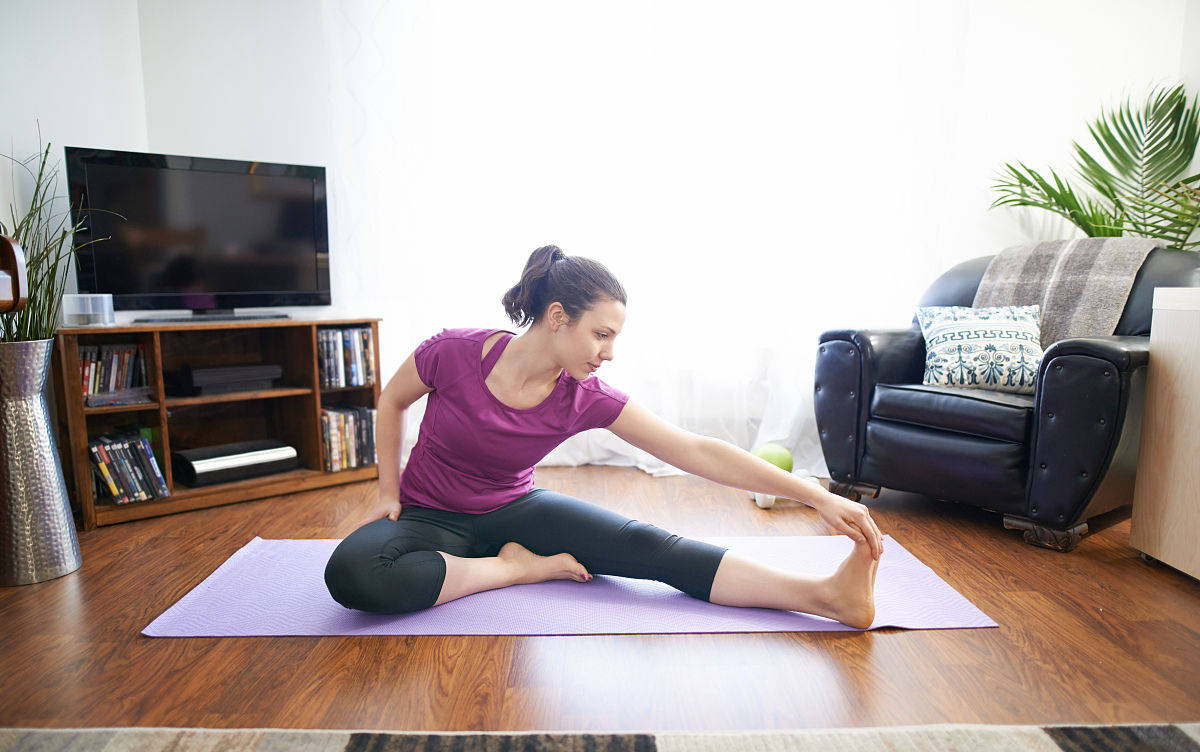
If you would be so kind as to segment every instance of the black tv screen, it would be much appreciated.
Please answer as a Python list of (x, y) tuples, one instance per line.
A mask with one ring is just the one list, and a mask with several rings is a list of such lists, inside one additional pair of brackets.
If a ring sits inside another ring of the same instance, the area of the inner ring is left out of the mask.
[(249, 307), (330, 305), (330, 293), (325, 171), (323, 167), (132, 152), (67, 146), (65, 150), (72, 220), (85, 223), (76, 236), (78, 289), (80, 293), (111, 293), (116, 310), (187, 309), (195, 311)]

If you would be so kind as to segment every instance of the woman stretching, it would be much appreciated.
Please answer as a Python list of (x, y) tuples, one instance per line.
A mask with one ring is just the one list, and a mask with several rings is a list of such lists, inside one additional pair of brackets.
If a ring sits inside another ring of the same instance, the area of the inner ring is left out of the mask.
[[(883, 538), (864, 505), (839, 497), (727, 442), (687, 432), (660, 419), (591, 373), (612, 356), (625, 319), (625, 290), (602, 264), (547, 246), (532, 252), (520, 281), (502, 298), (507, 314), (521, 326), (532, 323), (523, 335), (496, 329), (448, 328), (419, 344), (381, 393), (377, 422), (379, 503), (334, 550), (324, 572), (331, 597), (347, 608), (379, 613), (413, 612), (484, 590), (554, 579), (590, 580), (595, 573), (658, 580), (695, 597), (720, 605), (785, 609), (819, 615), (865, 630), (874, 620), (874, 585)], [(801, 501), (813, 507), (834, 530), (855, 539), (855, 547), (833, 575), (821, 578), (774, 568), (717, 545), (679, 536), (582, 500), (534, 486), (534, 465), (569, 436), (600, 426), (675, 467), (725, 485)], [(428, 393), (428, 402), (417, 442), (402, 473), (399, 466), (406, 408)]]

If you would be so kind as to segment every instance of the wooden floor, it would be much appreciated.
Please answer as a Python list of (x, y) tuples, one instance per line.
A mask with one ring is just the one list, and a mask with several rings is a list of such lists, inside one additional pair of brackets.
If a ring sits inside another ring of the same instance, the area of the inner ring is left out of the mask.
[[(106, 527), (79, 534), (84, 567), (56, 580), (0, 591), (0, 726), (68, 727), (131, 726), (263, 727), (413, 730), (612, 730), (757, 729), (961, 723), (1176, 722), (1200, 720), (1200, 583), (1163, 565), (1144, 562), (1128, 545), (1129, 507), (1110, 513), (1074, 553), (1064, 554), (1026, 545), (992, 513), (893, 492), (869, 501), (878, 525), (997, 622), (1000, 628), (845, 632), (521, 637), (348, 637), (146, 638), (138, 632), (256, 535), (265, 538), (343, 538), (375, 498), (373, 481)], [(588, 500), (686, 536), (825, 534), (815, 510), (787, 500), (760, 511), (745, 493), (692, 476), (657, 479), (631, 467), (538, 468), (536, 484)]]

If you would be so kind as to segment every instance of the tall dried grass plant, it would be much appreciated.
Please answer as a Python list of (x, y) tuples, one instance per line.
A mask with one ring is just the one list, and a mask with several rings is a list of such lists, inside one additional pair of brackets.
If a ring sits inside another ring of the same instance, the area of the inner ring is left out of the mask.
[[(1, 155), (23, 168), (34, 178), (33, 191), (28, 210), (19, 218), (11, 202), (9, 206), (11, 225), (6, 227), (0, 219), (0, 233), (12, 237), (25, 251), (28, 286), (28, 301), (26, 307), (17, 312), (0, 315), (0, 342), (16, 342), (48, 339), (53, 337), (58, 326), (64, 288), (71, 265), (70, 260), (81, 247), (109, 238), (98, 238), (78, 246), (73, 245), (74, 234), (86, 224), (83, 219), (68, 228), (69, 209), (55, 213), (53, 209), (54, 201), (65, 197), (55, 193), (60, 165), (48, 165), (51, 146), (48, 142), (41, 152), (36, 172), (28, 165), (40, 155), (34, 155), (20, 162), (10, 155)], [(15, 177), (12, 195), (16, 198)]]

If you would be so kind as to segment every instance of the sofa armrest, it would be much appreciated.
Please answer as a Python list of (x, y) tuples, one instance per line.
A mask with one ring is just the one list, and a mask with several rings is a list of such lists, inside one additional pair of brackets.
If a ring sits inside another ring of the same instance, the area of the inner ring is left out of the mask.
[[(1144, 371), (1149, 359), (1149, 336), (1103, 336), (1062, 340), (1047, 348), (1041, 364), (1036, 387), (1028, 487), (1029, 517), (1052, 526), (1069, 525), (1076, 521), (1107, 472), (1125, 431), (1140, 432), (1140, 400), (1144, 398)], [(1136, 420), (1126, 421), (1131, 407)]]
[(819, 339), (814, 388), (814, 406), (822, 448), (832, 479), (845, 482), (855, 482), (862, 453), (866, 423), (875, 385), (881, 383), (920, 383), (924, 369), (924, 338), (919, 328), (900, 330), (834, 330), (823, 333)]
[(872, 385), (880, 383), (919, 383), (923, 378), (925, 353), (925, 341), (920, 328), (872, 330), (830, 330), (820, 336), (820, 344), (839, 341), (848, 342), (856, 348), (863, 358), (865, 383)]
[(1074, 355), (1085, 355), (1108, 361), (1120, 371), (1127, 372), (1146, 365), (1149, 357), (1149, 336), (1125, 336), (1111, 335), (1105, 336), (1064, 339), (1051, 345), (1044, 353), (1042, 368), (1057, 356)]

